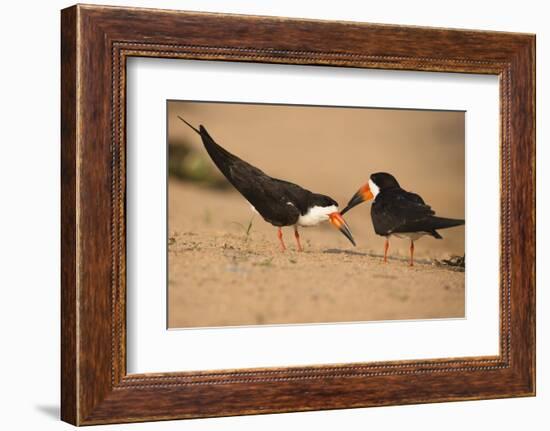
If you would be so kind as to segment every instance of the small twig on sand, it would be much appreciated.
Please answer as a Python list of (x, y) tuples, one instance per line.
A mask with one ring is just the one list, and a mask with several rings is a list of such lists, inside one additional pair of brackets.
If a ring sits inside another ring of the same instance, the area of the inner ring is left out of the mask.
[(253, 215), (250, 220), (247, 227), (246, 232), (245, 242), (248, 241), (249, 237), (252, 227), (253, 223), (254, 215)]
[(465, 255), (461, 256), (453, 256), (448, 259), (434, 260), (434, 263), (438, 266), (450, 267), (449, 268), (449, 269), (453, 269), (459, 271), (464, 271), (465, 269)]
[(245, 234), (244, 240), (245, 244), (247, 243), (250, 237), (251, 232), (253, 224), (254, 216), (253, 214), (251, 218), (249, 221), (247, 226), (246, 226), (239, 222), (233, 221), (230, 223), (236, 225), (240, 227), (244, 230), (244, 236)]

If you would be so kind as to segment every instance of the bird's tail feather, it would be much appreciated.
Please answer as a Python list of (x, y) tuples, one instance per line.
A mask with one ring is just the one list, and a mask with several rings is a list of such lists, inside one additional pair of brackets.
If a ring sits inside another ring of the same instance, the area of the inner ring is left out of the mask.
[(200, 135), (204, 146), (213, 161), (218, 168), (231, 183), (235, 185), (233, 175), (230, 168), (237, 162), (244, 165), (249, 165), (238, 157), (226, 150), (215, 142), (203, 125), (200, 125), (198, 129), (185, 120), (180, 116), (177, 117), (198, 134)]
[(431, 226), (434, 230), (437, 229), (441, 229), (453, 227), (463, 225), (466, 223), (463, 219), (455, 219), (439, 217), (433, 217), (431, 218), (432, 226)]
[(216, 165), (225, 176), (231, 181), (233, 176), (230, 170), (230, 166), (236, 162), (247, 164), (243, 160), (228, 151), (215, 142), (203, 125), (200, 125), (199, 132), (206, 150)]
[(200, 135), (200, 131), (197, 129), (192, 125), (180, 116), (178, 114), (178, 118), (198, 134)]
[(432, 230), (431, 232), (430, 230), (430, 233), (433, 237), (437, 239), (441, 239), (443, 238), (436, 230)]

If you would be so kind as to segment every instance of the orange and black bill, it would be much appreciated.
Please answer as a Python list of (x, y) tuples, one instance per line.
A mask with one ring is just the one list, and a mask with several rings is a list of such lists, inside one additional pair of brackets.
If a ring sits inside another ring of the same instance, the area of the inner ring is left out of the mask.
[(339, 212), (334, 212), (329, 215), (329, 222), (339, 230), (355, 247), (356, 245), (351, 232), (347, 224)]
[(358, 205), (363, 202), (368, 201), (375, 197), (370, 189), (368, 182), (358, 190), (353, 196), (346, 206), (341, 212), (342, 215), (354, 207)]

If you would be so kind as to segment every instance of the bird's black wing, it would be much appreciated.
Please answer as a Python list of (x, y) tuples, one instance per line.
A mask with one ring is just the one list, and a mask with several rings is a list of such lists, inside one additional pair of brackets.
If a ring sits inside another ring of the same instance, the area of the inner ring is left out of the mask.
[(429, 205), (425, 204), (423, 199), (419, 195), (399, 189), (381, 192), (377, 197), (371, 208), (371, 214), (374, 227), (377, 234), (382, 235), (387, 235), (392, 233), (409, 232), (415, 232), (424, 229), (420, 227), (435, 214)]
[(300, 211), (296, 204), (296, 195), (312, 193), (297, 185), (289, 182), (272, 178), (259, 169), (229, 152), (215, 142), (204, 127), (200, 125), (200, 133), (204, 146), (215, 164), (233, 186), (249, 201), (265, 220), (275, 225), (287, 225), (294, 224), (300, 215)]

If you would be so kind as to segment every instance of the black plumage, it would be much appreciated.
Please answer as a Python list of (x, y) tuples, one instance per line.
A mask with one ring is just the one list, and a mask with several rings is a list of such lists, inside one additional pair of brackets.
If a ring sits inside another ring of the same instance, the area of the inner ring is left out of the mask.
[(418, 194), (408, 192), (400, 188), (394, 188), (385, 190), (381, 189), (371, 207), (371, 216), (375, 232), (379, 235), (385, 236), (397, 233), (412, 233), (423, 232), (438, 239), (443, 238), (436, 230), (441, 229), (448, 228), (464, 224), (464, 220), (445, 218), (435, 216), (435, 212), (424, 201)]
[[(199, 134), (206, 150), (213, 161), (226, 178), (247, 200), (262, 217), (266, 221), (277, 227), (290, 226), (295, 226), (295, 234), (300, 250), (299, 236), (297, 230), (301, 216), (306, 216), (311, 208), (318, 207), (328, 208), (333, 207), (337, 208), (338, 204), (335, 200), (325, 195), (314, 193), (296, 184), (283, 180), (271, 177), (258, 168), (252, 165), (226, 150), (215, 142), (203, 125), (197, 129), (182, 118), (178, 118)], [(347, 225), (343, 222), (342, 227), (337, 226), (346, 237), (355, 245), (354, 241)], [(284, 249), (284, 244), (279, 230), (279, 238)], [(343, 221), (338, 212), (336, 217)], [(330, 221), (335, 224), (331, 217)]]
[(413, 262), (414, 241), (424, 235), (429, 235), (438, 239), (443, 239), (437, 230), (463, 225), (465, 220), (447, 218), (436, 216), (434, 211), (418, 194), (407, 191), (401, 188), (397, 180), (390, 174), (382, 172), (370, 175), (370, 181), (361, 188), (355, 194), (341, 213), (343, 214), (362, 202), (374, 199), (371, 208), (371, 217), (375, 233), (386, 238), (384, 261), (386, 261), (389, 244), (387, 239), (392, 235), (409, 238), (411, 242), (411, 266)]

